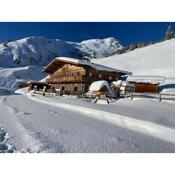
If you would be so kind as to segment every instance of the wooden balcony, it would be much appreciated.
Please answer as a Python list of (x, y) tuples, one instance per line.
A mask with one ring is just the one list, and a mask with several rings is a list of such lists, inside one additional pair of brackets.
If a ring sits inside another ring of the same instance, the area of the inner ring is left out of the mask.
[(55, 77), (49, 78), (45, 81), (49, 84), (53, 84), (62, 83), (67, 83), (68, 82), (70, 83), (73, 82), (71, 83), (76, 82), (83, 82), (84, 81), (84, 77), (82, 76), (71, 76), (69, 77)]

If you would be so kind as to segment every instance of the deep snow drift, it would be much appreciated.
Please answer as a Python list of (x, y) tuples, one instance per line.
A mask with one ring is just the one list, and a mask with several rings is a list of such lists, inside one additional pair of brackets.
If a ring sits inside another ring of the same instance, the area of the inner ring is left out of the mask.
[(165, 41), (142, 48), (136, 49), (127, 53), (126, 53), (119, 55), (114, 55), (110, 57), (105, 58), (96, 60), (94, 59), (93, 61), (103, 65), (109, 66), (115, 68), (126, 70), (133, 72), (133, 74), (138, 75), (152, 75), (170, 77), (175, 77), (175, 39), (173, 39)]

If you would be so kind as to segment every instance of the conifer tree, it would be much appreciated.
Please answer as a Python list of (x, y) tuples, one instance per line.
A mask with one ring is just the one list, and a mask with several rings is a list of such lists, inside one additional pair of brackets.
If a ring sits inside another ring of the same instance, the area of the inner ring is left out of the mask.
[(168, 40), (174, 38), (174, 32), (171, 26), (169, 26), (165, 34), (165, 40)]

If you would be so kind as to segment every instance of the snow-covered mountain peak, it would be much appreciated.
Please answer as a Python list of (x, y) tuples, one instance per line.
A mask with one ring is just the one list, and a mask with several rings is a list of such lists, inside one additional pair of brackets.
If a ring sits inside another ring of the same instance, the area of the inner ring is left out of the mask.
[(84, 52), (86, 52), (90, 53), (90, 54), (93, 59), (95, 57), (99, 58), (106, 57), (112, 55), (118, 50), (122, 48), (122, 46), (119, 42), (119, 41), (112, 37), (108, 37), (110, 38), (98, 39), (92, 39), (84, 41), (83, 40), (80, 44), (80, 46)]
[(56, 57), (61, 56), (75, 58), (79, 59), (88, 58), (100, 58), (112, 55), (113, 54), (119, 49), (122, 47), (119, 43), (115, 38), (95, 39), (84, 41), (79, 43), (77, 42), (70, 42), (57, 39), (50, 39), (40, 36), (31, 36), (19, 40), (13, 41), (9, 40), (1, 44), (0, 45), (0, 67), (15, 67), (33, 65), (38, 65), (42, 66), (47, 64)]
[(122, 45), (118, 43), (120, 42), (116, 39), (112, 37), (108, 37), (110, 38), (98, 39), (92, 39), (84, 41), (81, 42), (82, 45), (85, 45), (93, 47), (112, 47), (112, 46), (116, 48), (118, 48), (122, 47)]

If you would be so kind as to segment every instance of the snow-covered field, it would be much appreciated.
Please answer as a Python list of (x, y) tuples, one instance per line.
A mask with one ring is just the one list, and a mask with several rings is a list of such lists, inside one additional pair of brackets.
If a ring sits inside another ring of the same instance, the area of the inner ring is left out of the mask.
[(9, 96), (0, 96), (0, 105), (1, 109), (0, 114), (0, 126), (3, 126), (4, 130), (8, 132), (8, 139), (5, 144), (12, 145), (16, 152), (175, 152), (175, 128), (174, 103), (161, 102), (161, 103), (156, 100), (144, 99), (136, 99), (132, 101), (128, 99), (122, 99), (117, 101), (113, 101), (110, 105), (104, 104), (95, 104), (90, 102), (83, 98), (69, 97), (44, 97), (36, 95), (30, 97), (23, 95), (14, 94)]
[(133, 74), (138, 75), (151, 75), (169, 77), (175, 77), (175, 39), (165, 41), (142, 48), (133, 50), (133, 51), (124, 54), (118, 55), (113, 55), (113, 56), (100, 59), (96, 60), (95, 58), (93, 61), (98, 63), (101, 64), (115, 68), (126, 70), (133, 72)]

